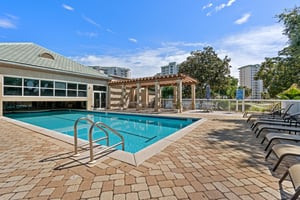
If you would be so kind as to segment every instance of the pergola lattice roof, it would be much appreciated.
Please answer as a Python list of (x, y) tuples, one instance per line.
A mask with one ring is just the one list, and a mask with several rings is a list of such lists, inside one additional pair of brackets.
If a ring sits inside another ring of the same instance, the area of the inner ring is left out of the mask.
[(177, 80), (181, 80), (183, 85), (191, 85), (196, 84), (199, 82), (195, 79), (191, 78), (192, 77), (179, 73), (181, 74), (175, 74), (171, 75), (161, 76), (145, 77), (132, 79), (126, 80), (112, 80), (109, 82), (109, 86), (117, 86), (126, 85), (126, 87), (136, 87), (137, 85), (137, 83), (139, 83), (141, 87), (150, 86), (154, 86), (156, 81), (158, 81), (160, 86), (170, 86), (175, 85), (177, 84)]

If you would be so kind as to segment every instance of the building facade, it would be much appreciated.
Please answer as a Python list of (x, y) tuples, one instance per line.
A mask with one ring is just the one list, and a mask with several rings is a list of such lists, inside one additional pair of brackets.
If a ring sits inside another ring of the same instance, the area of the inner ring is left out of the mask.
[(108, 81), (111, 79), (106, 75), (69, 59), (42, 47), (32, 43), (0, 43), (0, 117), (6, 112), (25, 110), (56, 109), (86, 109), (88, 110), (105, 108), (107, 103)]
[(116, 76), (125, 78), (129, 78), (131, 77), (131, 73), (130, 69), (126, 68), (116, 67), (109, 67), (95, 66), (91, 66), (92, 68), (97, 70), (99, 71), (103, 71), (104, 73), (105, 74), (111, 76)]
[(260, 67), (260, 65), (256, 64), (258, 65), (250, 65), (244, 66), (239, 68), (239, 83), (241, 87), (245, 87), (250, 89), (252, 90), (250, 98), (253, 99), (261, 99), (261, 95), (263, 91), (263, 84), (262, 80), (254, 80), (255, 74), (259, 71)]
[(168, 65), (164, 66), (161, 67), (161, 71), (160, 75), (164, 75), (163, 76), (167, 75), (178, 74), (179, 69), (179, 65), (176, 64), (176, 62), (170, 62)]

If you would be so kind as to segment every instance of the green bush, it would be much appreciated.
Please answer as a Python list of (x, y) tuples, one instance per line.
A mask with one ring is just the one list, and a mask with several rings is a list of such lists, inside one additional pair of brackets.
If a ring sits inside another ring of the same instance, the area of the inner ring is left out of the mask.
[(277, 95), (277, 96), (279, 99), (294, 100), (299, 100), (300, 98), (300, 89), (299, 89), (297, 84), (293, 84), (290, 88)]

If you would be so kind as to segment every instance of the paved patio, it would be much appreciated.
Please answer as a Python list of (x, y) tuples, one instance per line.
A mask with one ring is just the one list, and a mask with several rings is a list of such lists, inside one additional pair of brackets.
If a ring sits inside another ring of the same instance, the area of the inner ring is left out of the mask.
[(107, 157), (93, 167), (89, 167), (76, 162), (70, 158), (73, 150), (72, 146), (63, 142), (11, 123), (0, 117), (0, 199), (100, 199), (107, 200), (112, 199), (116, 200), (155, 199), (161, 200), (190, 199), (194, 200), (207, 199), (269, 199), (286, 199), (294, 191), (289, 181), (284, 181), (284, 192), (279, 189), (278, 181), (289, 163), (283, 162), (275, 173), (270, 172), (274, 162), (274, 157), (265, 162), (265, 153), (260, 143), (249, 130), (241, 114), (215, 113), (186, 113), (180, 115), (206, 118), (207, 120), (189, 133), (157, 154), (136, 167)]

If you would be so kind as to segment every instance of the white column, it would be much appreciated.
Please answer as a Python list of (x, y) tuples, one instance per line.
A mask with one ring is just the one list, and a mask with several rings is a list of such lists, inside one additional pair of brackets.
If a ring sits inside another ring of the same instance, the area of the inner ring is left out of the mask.
[(94, 102), (93, 103), (94, 97), (93, 90), (93, 86), (92, 84), (88, 84), (88, 88), (87, 101), (87, 108), (85, 109), (89, 110), (93, 110)]
[(192, 100), (191, 105), (191, 109), (194, 110), (195, 108), (195, 84), (192, 84), (191, 87), (191, 102)]
[(108, 94), (107, 99), (107, 107), (106, 105), (107, 109), (110, 109), (111, 107), (111, 86), (108, 85), (107, 90), (107, 96)]
[(176, 108), (177, 106), (177, 86), (173, 86), (173, 109), (178, 109)]
[(182, 108), (183, 110), (182, 105), (182, 80), (177, 80), (177, 108), (179, 112), (182, 112)]
[(121, 89), (121, 109), (123, 110), (125, 107), (125, 101), (126, 91), (126, 87), (123, 83)]
[(161, 102), (160, 104), (161, 98), (161, 94), (160, 85), (158, 81), (156, 81), (155, 84), (155, 103), (154, 110), (155, 112), (159, 112), (161, 107)]
[(136, 97), (137, 95), (136, 105), (136, 109), (137, 111), (140, 110), (141, 98), (141, 90), (140, 83), (137, 83), (137, 90)]

